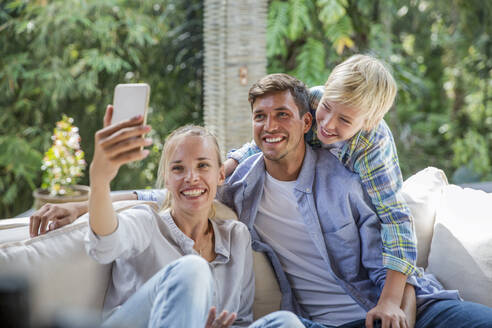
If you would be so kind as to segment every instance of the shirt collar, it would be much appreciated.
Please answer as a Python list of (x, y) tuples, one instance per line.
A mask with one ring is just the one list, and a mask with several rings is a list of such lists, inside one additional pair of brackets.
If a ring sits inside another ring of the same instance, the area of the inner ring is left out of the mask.
[(312, 148), (308, 146), (305, 147), (306, 150), (302, 166), (297, 179), (297, 183), (295, 189), (302, 192), (308, 193), (312, 193), (312, 188), (314, 180), (315, 172), (315, 166), (317, 158), (316, 154)]
[[(297, 178), (296, 189), (302, 192), (312, 193), (312, 186), (314, 181), (315, 171), (315, 165), (317, 156), (314, 150), (306, 144), (305, 150), (306, 149), (301, 170)], [(262, 184), (266, 175), (265, 163), (264, 162), (264, 157), (262, 153), (259, 153), (257, 158), (252, 164), (244, 178), (245, 182), (252, 181), (260, 181)], [(252, 182), (246, 185), (252, 187)], [(249, 190), (246, 190), (247, 193)]]
[(215, 261), (222, 263), (226, 263), (230, 260), (231, 237), (232, 224), (226, 224), (226, 221), (218, 219), (212, 219), (211, 222), (214, 230), (215, 240), (215, 252), (217, 255)]
[[(214, 231), (215, 241), (215, 252), (217, 256), (213, 262), (226, 263), (229, 261), (230, 255), (230, 245), (232, 225), (226, 227), (223, 220), (214, 220), (210, 220)], [(194, 244), (194, 241), (183, 233), (176, 224), (170, 213), (170, 209), (166, 209), (163, 213), (162, 217), (169, 228), (174, 239), (174, 240), (184, 252), (185, 254), (189, 254), (195, 252), (193, 248)]]
[(187, 254), (189, 254), (194, 244), (193, 240), (184, 234), (179, 228), (176, 224), (170, 213), (170, 209), (167, 209), (162, 213), (162, 217), (171, 232), (171, 236), (181, 249)]

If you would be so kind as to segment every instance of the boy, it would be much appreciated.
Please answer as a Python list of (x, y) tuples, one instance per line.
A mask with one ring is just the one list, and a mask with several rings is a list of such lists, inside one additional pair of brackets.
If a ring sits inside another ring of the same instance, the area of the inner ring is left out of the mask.
[[(416, 246), (411, 214), (401, 195), (402, 178), (393, 137), (383, 118), (394, 102), (397, 91), (397, 86), (391, 74), (381, 62), (374, 58), (366, 55), (354, 55), (334, 68), (324, 87), (315, 87), (310, 90), (310, 102), (311, 110), (315, 109), (316, 123), (306, 136), (306, 141), (313, 147), (322, 147), (327, 149), (341, 161), (343, 165), (360, 176), (363, 187), (367, 192), (381, 221), (381, 232), (383, 245), (383, 264), (387, 269), (386, 283), (376, 307), (367, 313), (367, 322), (371, 322), (375, 319), (384, 319), (399, 311), (407, 276), (413, 274), (421, 275), (416, 265)], [(232, 173), (236, 166), (248, 157), (260, 151), (253, 142), (244, 145), (241, 149), (229, 153), (225, 163), (227, 176)]]

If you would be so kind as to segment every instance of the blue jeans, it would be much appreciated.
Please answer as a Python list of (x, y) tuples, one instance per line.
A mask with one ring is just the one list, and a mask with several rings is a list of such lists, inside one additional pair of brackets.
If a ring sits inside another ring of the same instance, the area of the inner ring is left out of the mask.
[[(359, 320), (344, 324), (340, 326), (334, 327), (336, 326), (331, 326), (325, 325), (318, 323), (312, 321), (301, 317), (299, 317), (299, 318), (306, 328), (365, 328), (365, 319), (361, 320)], [(373, 328), (378, 328), (380, 327), (379, 323), (375, 323)]]
[[(492, 308), (479, 304), (471, 302), (465, 302), (454, 300), (438, 300), (426, 307), (418, 317), (414, 328), (492, 328)], [(304, 318), (300, 318), (301, 322), (308, 328), (336, 328), (331, 326), (328, 326), (313, 322)], [(337, 328), (365, 328), (365, 320), (359, 320), (336, 327)], [(374, 327), (380, 327), (378, 322)]]
[(420, 315), (418, 316), (415, 328), (446, 328), (450, 327), (457, 328), (492, 328), (492, 308), (479, 304), (471, 302), (463, 302), (455, 300), (441, 300), (433, 303), (426, 307)]
[[(103, 323), (103, 327), (130, 327), (134, 328), (155, 327), (204, 327), (208, 312), (212, 304), (212, 297), (214, 290), (213, 278), (208, 264), (203, 258), (193, 255), (187, 255), (169, 264), (152, 277), (113, 314)], [(278, 311), (259, 319), (249, 326), (250, 328), (304, 327), (294, 314), (284, 311)]]

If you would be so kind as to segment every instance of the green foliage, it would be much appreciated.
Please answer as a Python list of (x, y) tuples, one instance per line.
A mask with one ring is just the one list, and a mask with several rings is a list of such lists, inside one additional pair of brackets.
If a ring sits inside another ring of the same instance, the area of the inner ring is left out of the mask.
[[(413, 1), (395, 0), (391, 1), (369, 0), (273, 0), (270, 4), (268, 19), (268, 72), (285, 71), (305, 81), (310, 86), (324, 84), (332, 67), (355, 53), (370, 53), (383, 60), (391, 66), (399, 87), (399, 92), (394, 109), (385, 117), (392, 129), (399, 152), (400, 162), (405, 177), (429, 165), (440, 167), (451, 177), (457, 172), (472, 171), (467, 175), (486, 180), (492, 179), (492, 106), (491, 102), (492, 70), (492, 24), (490, 19), (492, 12), (492, 3), (476, 0), (466, 1)], [(290, 16), (294, 11), (295, 17)]]
[(293, 0), (291, 3), (289, 15), (290, 17), (290, 21), (288, 27), (287, 35), (290, 40), (294, 40), (301, 36), (305, 30), (310, 32), (312, 29), (312, 25), (310, 19), (309, 20), (310, 2), (307, 0)]
[(317, 4), (321, 10), (319, 11), (319, 15), (318, 17), (324, 26), (331, 27), (329, 26), (336, 25), (340, 20), (340, 19), (344, 17), (346, 13), (345, 7), (338, 1), (334, 0), (317, 0)]
[(481, 175), (484, 174), (490, 173), (490, 159), (488, 151), (488, 142), (487, 138), (479, 134), (475, 131), (472, 130), (467, 132), (463, 138), (456, 141), (453, 145), (453, 149), (456, 155), (454, 158), (454, 164), (459, 165), (463, 163), (469, 163), (474, 170)]
[[(137, 1), (131, 0), (74, 0), (32, 1), (13, 0), (0, 2), (0, 102), (0, 137), (4, 149), (12, 142), (25, 154), (32, 154), (29, 161), (2, 151), (0, 186), (0, 217), (7, 217), (29, 209), (32, 203), (31, 191), (41, 184), (41, 154), (50, 147), (50, 135), (54, 124), (64, 112), (76, 121), (83, 141), (81, 146), (90, 161), (93, 154), (93, 135), (101, 126), (106, 105), (112, 102), (113, 89), (117, 83), (147, 82), (152, 88), (148, 121), (153, 127), (152, 136), (155, 146), (147, 160), (122, 168), (113, 185), (113, 189), (144, 188), (154, 185), (156, 171), (152, 168), (158, 160), (162, 139), (173, 129), (188, 122), (201, 123), (202, 55), (202, 2), (197, 0), (184, 2), (176, 0)], [(88, 176), (81, 183), (88, 184)]]
[[(9, 135), (0, 136), (0, 170), (1, 174), (0, 185), (0, 194), (2, 195), (0, 205), (4, 208), (17, 208), (22, 205), (23, 200), (20, 196), (20, 192), (24, 192), (36, 189), (36, 184), (39, 178), (38, 174), (42, 156), (40, 152), (36, 150), (25, 140), (15, 135), (10, 136)], [(9, 215), (8, 211), (6, 214)]]
[[(141, 188), (152, 186), (163, 138), (171, 130), (185, 123), (202, 121), (202, 1), (155, 0), (66, 0), (8, 0), (0, 2), (0, 129), (0, 217), (8, 217), (27, 209), (32, 205), (31, 191), (41, 184), (41, 154), (50, 147), (50, 131), (63, 112), (73, 117), (80, 129), (82, 148), (89, 160), (93, 156), (93, 133), (101, 127), (106, 105), (112, 101), (113, 88), (117, 83), (146, 82), (152, 86), (148, 122), (155, 128), (150, 135), (154, 140), (151, 154), (147, 160), (123, 167), (113, 185), (114, 189)], [(333, 66), (355, 53), (372, 53), (387, 62), (392, 68), (399, 87), (399, 92), (395, 108), (385, 117), (393, 131), (398, 147), (403, 174), (407, 176), (428, 165), (440, 166), (451, 177), (453, 173), (466, 168), (482, 179), (491, 179), (492, 143), (492, 109), (490, 93), (492, 76), (491, 2), (478, 0), (458, 1), (392, 0), (271, 0), (268, 14), (267, 31), (268, 72), (288, 72), (313, 85), (323, 84)], [(88, 184), (87, 177), (81, 182)]]
[(294, 70), (293, 74), (303, 81), (308, 85), (323, 84), (328, 74), (324, 61), (325, 55), (325, 49), (323, 43), (313, 38), (309, 38), (301, 49), (297, 57), (299, 65)]
[(42, 183), (41, 188), (49, 190), (50, 196), (56, 196), (73, 195), (75, 192), (71, 186), (75, 185), (83, 175), (83, 171), (86, 167), (86, 163), (84, 159), (84, 153), (80, 148), (80, 138), (77, 127), (73, 126), (73, 118), (63, 115), (62, 120), (57, 123), (52, 137), (53, 144), (44, 155), (41, 168), (43, 172), (42, 179)]
[[(267, 38), (267, 56), (270, 57), (278, 55), (285, 56), (287, 53), (286, 41), (285, 39), (288, 34), (289, 18), (289, 14), (290, 8), (288, 3), (280, 2), (281, 1), (276, 1), (271, 4), (270, 9), (268, 15)], [(293, 27), (289, 29), (295, 31), (298, 29)]]

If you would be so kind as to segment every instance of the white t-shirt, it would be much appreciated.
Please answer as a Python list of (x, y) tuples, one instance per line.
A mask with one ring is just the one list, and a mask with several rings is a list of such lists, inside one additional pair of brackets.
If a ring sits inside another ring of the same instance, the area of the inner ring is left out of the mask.
[(270, 245), (277, 254), (298, 302), (311, 317), (313, 321), (327, 325), (337, 326), (356, 320), (365, 319), (366, 311), (348, 295), (332, 276), (327, 264), (323, 259), (314, 243), (310, 237), (303, 219), (297, 207), (297, 202), (293, 192), (296, 181), (278, 181), (267, 173), (262, 198), (259, 205), (257, 217), (254, 226), (262, 240)]

